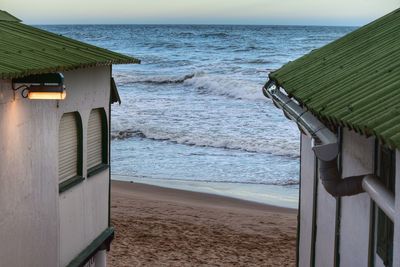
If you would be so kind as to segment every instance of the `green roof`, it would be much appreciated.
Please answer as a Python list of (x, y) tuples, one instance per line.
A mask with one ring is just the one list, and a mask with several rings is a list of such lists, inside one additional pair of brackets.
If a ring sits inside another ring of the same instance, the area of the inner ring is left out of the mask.
[(24, 76), (32, 74), (37, 74), (63, 71), (86, 67), (111, 65), (116, 64), (141, 63), (137, 59), (68, 38), (20, 23), (20, 20), (6, 12), (0, 10), (0, 79), (7, 79)]
[(7, 12), (5, 11), (0, 10), (0, 21), (8, 21), (17, 22), (21, 22), (21, 20), (13, 16)]
[(270, 74), (269, 78), (274, 81), (305, 107), (326, 123), (346, 127), (367, 136), (375, 135), (379, 140), (393, 148), (400, 148), (400, 8), (387, 15), (349, 34), (286, 65)]

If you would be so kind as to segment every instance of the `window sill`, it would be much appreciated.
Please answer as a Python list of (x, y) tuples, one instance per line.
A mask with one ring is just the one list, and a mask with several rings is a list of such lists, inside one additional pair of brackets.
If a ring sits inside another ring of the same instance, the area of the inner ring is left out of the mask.
[(89, 178), (99, 173), (109, 169), (109, 165), (107, 164), (102, 164), (98, 165), (89, 169), (87, 175), (88, 179)]
[(82, 182), (85, 178), (81, 176), (75, 176), (59, 184), (59, 193), (62, 193), (68, 190), (78, 184)]

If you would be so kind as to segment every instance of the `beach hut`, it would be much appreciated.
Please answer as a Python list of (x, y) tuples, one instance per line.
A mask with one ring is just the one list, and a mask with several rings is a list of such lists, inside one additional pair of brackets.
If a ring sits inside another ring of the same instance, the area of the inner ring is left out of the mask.
[(80, 42), (27, 25), (5, 11), (0, 11), (0, 239), (0, 266), (106, 266), (105, 250), (108, 250), (115, 231), (110, 225), (110, 170), (109, 166), (110, 154), (110, 108), (112, 103), (120, 101), (112, 76), (112, 64), (139, 63), (136, 59)]
[(278, 108), (282, 110), (286, 117), (296, 123), (301, 131), (300, 190), (298, 220), (298, 266), (400, 266), (400, 53), (400, 9), (399, 9), (339, 39), (296, 60), (269, 74), (269, 80), (263, 89), (264, 94), (271, 99)]

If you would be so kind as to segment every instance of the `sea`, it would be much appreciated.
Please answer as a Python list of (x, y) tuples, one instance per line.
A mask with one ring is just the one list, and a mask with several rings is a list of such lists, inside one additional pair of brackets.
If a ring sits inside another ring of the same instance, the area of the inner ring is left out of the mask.
[(141, 60), (141, 65), (113, 65), (113, 72), (123, 104), (112, 106), (112, 120), (111, 167), (113, 179), (137, 182), (223, 195), (287, 207), (297, 207), (299, 186), (299, 132), (295, 124), (287, 120), (262, 93), (262, 88), (268, 77), (268, 73), (295, 59), (352, 31), (354, 27), (298, 26), (184, 25), (40, 25), (43, 29), (98, 46), (135, 57)]

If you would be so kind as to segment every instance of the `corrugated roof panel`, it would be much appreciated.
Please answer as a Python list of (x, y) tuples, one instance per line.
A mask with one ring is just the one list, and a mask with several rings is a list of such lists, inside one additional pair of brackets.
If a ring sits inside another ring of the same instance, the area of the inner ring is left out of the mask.
[(20, 22), (21, 20), (13, 16), (7, 12), (5, 11), (0, 10), (0, 21), (5, 21)]
[(23, 24), (17, 19), (6, 12), (0, 10), (0, 79), (8, 79), (33, 74), (62, 71), (85, 67), (119, 64), (140, 63), (137, 59), (84, 43)]
[(298, 101), (319, 117), (337, 125), (344, 126), (366, 135), (374, 135), (383, 142), (393, 147), (400, 148), (400, 29), (400, 8), (387, 15), (329, 44), (285, 65), (276, 71), (270, 73), (269, 77), (284, 89)]

